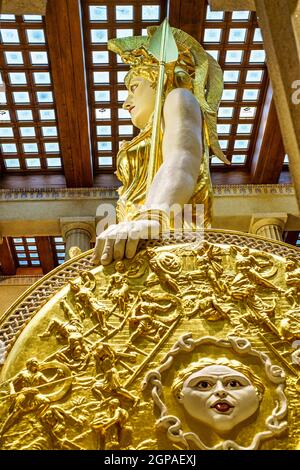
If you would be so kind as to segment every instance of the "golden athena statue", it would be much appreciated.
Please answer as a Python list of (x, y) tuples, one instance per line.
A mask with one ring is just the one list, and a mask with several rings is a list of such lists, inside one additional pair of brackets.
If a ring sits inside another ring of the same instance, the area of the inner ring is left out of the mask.
[[(162, 92), (159, 96), (159, 61), (151, 51), (155, 44), (161, 37), (156, 27), (148, 27), (148, 36), (132, 37), (110, 40), (108, 44), (109, 49), (118, 54), (123, 62), (130, 65), (130, 70), (124, 79), (129, 94), (123, 106), (130, 112), (132, 123), (141, 131), (132, 141), (123, 143), (117, 157), (117, 175), (122, 184), (119, 190), (119, 199), (117, 207), (118, 225), (112, 225), (98, 236), (93, 261), (108, 265), (113, 259), (132, 258), (135, 254), (139, 239), (152, 237), (173, 225), (170, 219), (170, 208), (181, 212), (184, 204), (190, 204), (192, 211), (190, 228), (195, 227), (196, 205), (204, 205), (204, 224), (207, 228), (211, 222), (212, 200), (212, 191), (209, 170), (209, 155), (210, 151), (224, 162), (229, 164), (219, 145), (216, 126), (218, 107), (222, 96), (223, 86), (222, 72), (218, 64), (193, 37), (182, 31), (168, 26), (166, 22), (160, 28), (165, 26), (168, 39), (166, 46), (166, 55), (171, 55), (171, 62), (166, 63), (162, 79)], [(156, 100), (160, 104), (161, 119), (155, 119)], [(155, 131), (158, 135), (155, 143), (153, 135)]]
[[(293, 450), (299, 446), (300, 334), (300, 250), (280, 242), (249, 234), (211, 229), (212, 193), (209, 171), (209, 155), (213, 154), (228, 164), (220, 148), (216, 130), (217, 112), (222, 93), (222, 73), (216, 61), (189, 35), (168, 25), (166, 21), (159, 28), (149, 27), (147, 36), (109, 40), (109, 49), (118, 54), (131, 67), (125, 79), (128, 95), (124, 105), (140, 132), (133, 140), (122, 145), (117, 158), (117, 174), (122, 183), (117, 209), (118, 223), (98, 235), (95, 250), (77, 255), (41, 279), (18, 299), (0, 320), (0, 449), (5, 450), (177, 450), (184, 456), (186, 450)], [(197, 207), (203, 205), (204, 240), (198, 237)], [(180, 218), (185, 204), (191, 208), (189, 220)], [(181, 229), (180, 238), (175, 238), (177, 228)]]

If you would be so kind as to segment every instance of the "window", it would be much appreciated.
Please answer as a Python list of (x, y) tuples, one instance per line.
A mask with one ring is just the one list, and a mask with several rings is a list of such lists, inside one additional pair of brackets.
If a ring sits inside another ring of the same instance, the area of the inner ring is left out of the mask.
[(4, 158), (4, 160), (5, 168), (9, 170), (12, 169), (10, 170), (20, 169), (20, 164), (19, 159), (12, 159)]
[(247, 31), (247, 29), (245, 28), (231, 28), (229, 34), (229, 40), (228, 38), (229, 43), (244, 43), (246, 37)]
[[(217, 59), (223, 71), (224, 89), (218, 113), (218, 121), (217, 128), (221, 147), (232, 164), (240, 167), (246, 165), (252, 157), (253, 145), (250, 145), (251, 140), (256, 138), (259, 121), (263, 105), (267, 83), (267, 76), (262, 37), (255, 12), (245, 11), (223, 12), (213, 12), (207, 5), (203, 28), (202, 36), (200, 40), (207, 52), (212, 56)], [(217, 167), (225, 166), (216, 158), (212, 158), (211, 165)]]
[(62, 168), (62, 163), (60, 158), (56, 157), (54, 158), (46, 158), (46, 160), (48, 168)]
[(206, 28), (205, 30), (204, 39), (204, 43), (220, 43), (221, 38), (222, 30), (217, 28)]
[(235, 89), (225, 89), (223, 90), (222, 101), (235, 101), (237, 90)]
[(19, 267), (38, 267), (41, 265), (37, 246), (36, 242), (36, 238), (30, 237), (23, 237), (21, 238), (12, 238), (12, 244), (14, 248), (15, 252), (16, 265)]
[(100, 22), (107, 21), (107, 7), (98, 5), (97, 6), (91, 5), (89, 7), (89, 15), (90, 21), (96, 21)]
[(65, 245), (64, 241), (62, 237), (56, 236), (58, 237), (52, 237), (52, 243), (54, 247), (55, 257), (56, 255), (56, 264), (58, 265), (62, 264), (65, 260)]
[(27, 29), (26, 31), (28, 43), (33, 44), (45, 44), (45, 37), (44, 30), (42, 29)]
[(39, 15), (25, 15), (21, 16), (7, 15), (1, 15), (0, 38), (0, 53), (3, 57), (1, 70), (0, 85), (0, 98), (1, 104), (0, 127), (2, 171), (15, 172), (35, 173), (39, 169), (44, 172), (51, 171), (57, 171), (62, 172), (61, 165), (51, 159), (48, 163), (44, 144), (46, 139), (55, 137), (55, 141), (60, 141), (56, 124), (55, 98), (53, 92), (51, 74), (49, 63), (46, 31), (43, 17)]
[(206, 20), (211, 21), (222, 21), (224, 17), (224, 12), (217, 12), (211, 11), (209, 4), (207, 7), (206, 16)]
[(117, 5), (115, 8), (116, 20), (117, 22), (122, 21), (127, 21), (125, 22), (132, 21), (133, 21), (133, 6), (131, 5)]
[(142, 21), (147, 21), (145, 22), (154, 21), (159, 21), (160, 17), (160, 5), (142, 5)]
[(112, 166), (112, 157), (108, 156), (107, 157), (105, 156), (100, 156), (99, 159), (99, 166), (102, 167), (108, 166)]

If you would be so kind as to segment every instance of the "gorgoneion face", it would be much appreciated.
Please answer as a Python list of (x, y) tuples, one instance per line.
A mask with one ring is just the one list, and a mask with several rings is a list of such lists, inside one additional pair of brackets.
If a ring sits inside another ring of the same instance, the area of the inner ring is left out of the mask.
[(156, 93), (154, 88), (151, 85), (150, 81), (140, 77), (136, 77), (131, 79), (128, 87), (128, 96), (126, 100), (123, 105), (123, 108), (128, 110), (130, 113), (132, 122), (137, 128), (142, 129), (146, 126), (154, 110)]
[(244, 421), (255, 413), (259, 406), (259, 398), (256, 389), (245, 375), (229, 367), (220, 365), (213, 365), (204, 368), (190, 375), (183, 384), (180, 396), (178, 398), (188, 414), (202, 423), (208, 426), (217, 433), (225, 433), (230, 431), (240, 423)]

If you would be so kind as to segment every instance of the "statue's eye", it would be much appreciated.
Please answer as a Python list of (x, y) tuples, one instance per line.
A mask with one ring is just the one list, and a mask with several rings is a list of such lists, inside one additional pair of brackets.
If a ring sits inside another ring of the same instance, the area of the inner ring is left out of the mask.
[(211, 388), (211, 384), (207, 381), (201, 381), (197, 383), (196, 387), (201, 390), (209, 390)]
[(135, 90), (138, 86), (138, 84), (134, 84), (130, 86), (130, 90), (133, 94)]
[(227, 384), (228, 387), (233, 388), (241, 387), (242, 385), (239, 381), (235, 380), (230, 380)]

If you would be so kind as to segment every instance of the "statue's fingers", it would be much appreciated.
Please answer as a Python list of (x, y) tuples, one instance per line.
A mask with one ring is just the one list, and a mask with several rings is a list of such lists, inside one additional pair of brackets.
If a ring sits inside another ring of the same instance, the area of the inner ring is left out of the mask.
[(133, 258), (137, 250), (138, 244), (139, 242), (139, 238), (135, 236), (134, 237), (130, 237), (130, 235), (127, 240), (126, 246), (125, 253), (126, 258), (129, 259)]
[(101, 264), (103, 265), (107, 265), (111, 263), (113, 259), (113, 254), (115, 239), (113, 238), (106, 238), (101, 258)]
[(105, 239), (100, 237), (96, 239), (96, 242), (92, 258), (92, 263), (95, 264), (99, 264), (101, 259), (101, 258), (105, 243)]
[(120, 260), (124, 258), (125, 250), (127, 235), (122, 233), (121, 233), (117, 235), (116, 238), (114, 245), (114, 259), (116, 260)]

